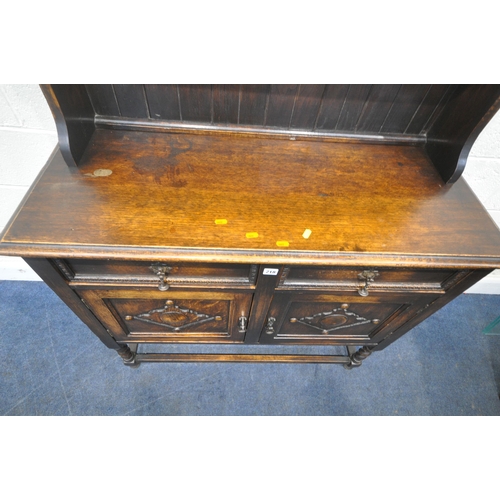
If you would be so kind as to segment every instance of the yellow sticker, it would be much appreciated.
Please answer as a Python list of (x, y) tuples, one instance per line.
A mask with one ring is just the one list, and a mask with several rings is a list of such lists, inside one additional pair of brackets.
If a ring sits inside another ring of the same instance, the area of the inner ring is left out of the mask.
[(302, 236), (304, 239), (308, 239), (312, 233), (313, 232), (309, 229), (306, 229), (303, 234)]
[(277, 241), (276, 244), (279, 247), (289, 247), (289, 242), (287, 241)]
[(225, 219), (215, 219), (215, 224), (218, 225), (224, 225), (228, 223), (229, 222)]
[(250, 239), (255, 238), (257, 238), (259, 236), (257, 232), (250, 232), (246, 233), (246, 238)]

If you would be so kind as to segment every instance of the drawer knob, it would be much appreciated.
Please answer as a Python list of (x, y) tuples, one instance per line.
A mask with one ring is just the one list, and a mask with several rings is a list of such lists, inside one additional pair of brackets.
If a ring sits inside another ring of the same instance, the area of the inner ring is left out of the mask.
[(265, 333), (269, 335), (271, 335), (275, 333), (274, 326), (275, 321), (276, 323), (276, 318), (273, 317), (269, 317), (268, 320), (267, 324), (265, 328)]
[(239, 329), (238, 328), (239, 333), (245, 333), (247, 328), (247, 317), (243, 316), (241, 316), (238, 321), (238, 325)]
[(172, 270), (172, 268), (166, 265), (160, 263), (156, 263), (151, 266), (150, 267), (154, 273), (159, 277), (158, 289), (161, 291), (166, 291), (171, 287), (167, 281), (168, 275)]
[(369, 295), (368, 288), (370, 284), (374, 282), (375, 278), (378, 277), (379, 273), (377, 270), (366, 270), (359, 274), (358, 275), (358, 279), (362, 282), (361, 286), (358, 290), (358, 295), (365, 297)]

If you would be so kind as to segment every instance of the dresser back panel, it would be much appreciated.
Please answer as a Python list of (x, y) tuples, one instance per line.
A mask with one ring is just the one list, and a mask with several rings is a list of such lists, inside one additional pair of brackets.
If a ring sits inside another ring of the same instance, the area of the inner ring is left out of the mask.
[(231, 85), (211, 84), (82, 84), (77, 85), (41, 85), (56, 120), (62, 153), (68, 165), (74, 167), (79, 165), (94, 130), (100, 128), (151, 131), (170, 131), (189, 130), (197, 132), (279, 135), (283, 138), (318, 139), (330, 141), (422, 145), (445, 182), (454, 183), (462, 174), (472, 144), (486, 124), (500, 107), (500, 85), (360, 84), (321, 84), (316, 85), (288, 84)]
[(385, 134), (423, 135), (455, 90), (456, 85), (403, 84), (383, 85), (303, 85), (299, 84), (229, 85), (204, 84), (198, 85), (165, 84), (161, 85), (119, 84), (85, 85), (97, 116), (205, 123), (215, 125), (241, 125), (314, 131), (349, 132), (357, 134)]

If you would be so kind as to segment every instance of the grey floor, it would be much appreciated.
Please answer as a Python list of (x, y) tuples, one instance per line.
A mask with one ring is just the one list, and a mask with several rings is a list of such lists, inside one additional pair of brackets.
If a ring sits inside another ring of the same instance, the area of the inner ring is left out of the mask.
[(0, 288), (0, 414), (5, 415), (500, 415), (499, 387), (500, 379), (500, 336), (485, 336), (481, 330), (500, 315), (500, 295), (462, 295), (384, 351), (374, 354), (366, 360), (361, 368), (349, 371), (335, 365), (243, 364), (143, 364), (138, 370), (125, 367), (114, 352), (106, 349), (43, 282), (2, 282)]

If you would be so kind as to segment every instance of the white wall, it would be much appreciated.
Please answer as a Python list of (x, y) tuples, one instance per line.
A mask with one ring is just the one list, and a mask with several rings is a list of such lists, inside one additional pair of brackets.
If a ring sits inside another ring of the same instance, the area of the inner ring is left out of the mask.
[[(15, 85), (0, 84), (0, 232), (5, 226), (39, 171), (44, 165), (57, 142), (57, 136), (54, 122), (47, 104), (38, 86), (29, 84)], [(464, 177), (495, 221), (500, 227), (500, 113), (497, 114), (476, 141), (468, 161)], [(10, 257), (0, 257), (0, 280), (15, 279), (39, 279), (21, 259)], [(500, 271), (496, 271), (469, 291), (473, 293), (500, 293)]]
[[(485, 207), (496, 224), (500, 227), (500, 111), (493, 118), (477, 139), (470, 154), (464, 174), (464, 178)], [(486, 278), (468, 290), (467, 293), (483, 293), (500, 294), (500, 270), (496, 270)]]
[[(57, 137), (55, 124), (48, 106), (38, 85), (26, 84), (19, 85), (1, 84), (0, 89), (0, 231), (3, 229), (26, 193), (28, 189), (47, 160), (57, 143)], [(39, 280), (38, 276), (27, 266), (21, 258), (0, 256), (0, 280)]]

